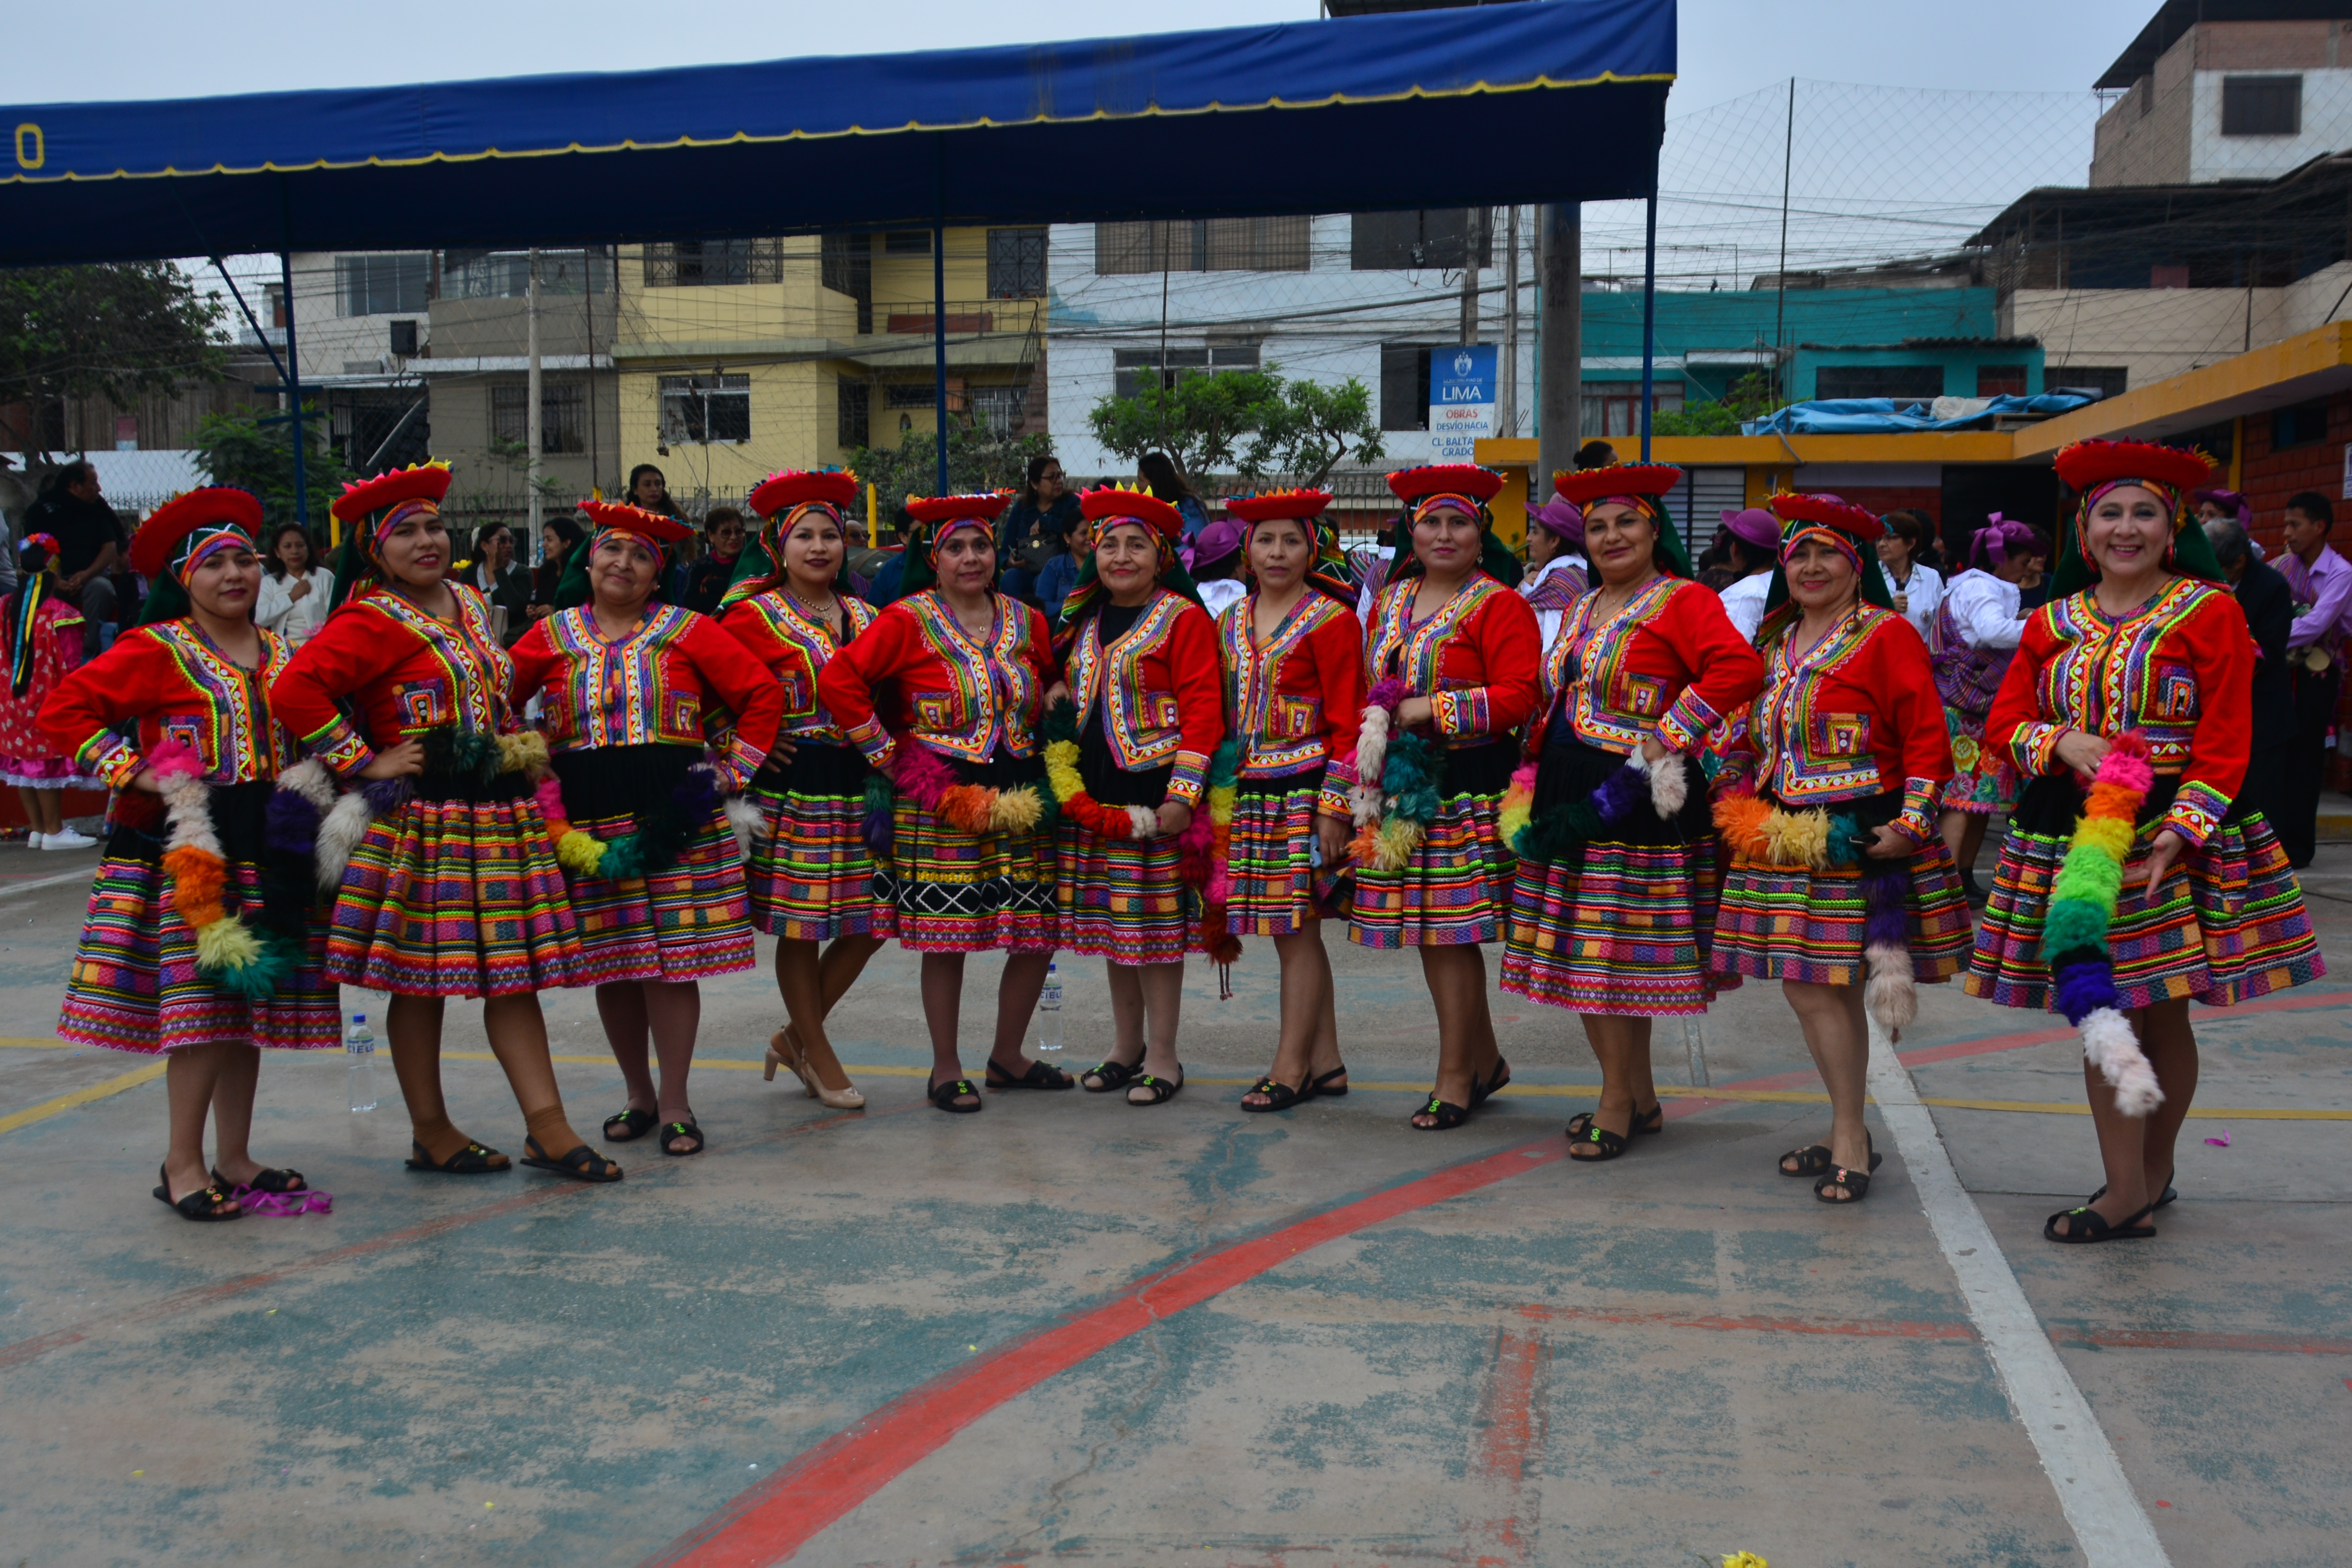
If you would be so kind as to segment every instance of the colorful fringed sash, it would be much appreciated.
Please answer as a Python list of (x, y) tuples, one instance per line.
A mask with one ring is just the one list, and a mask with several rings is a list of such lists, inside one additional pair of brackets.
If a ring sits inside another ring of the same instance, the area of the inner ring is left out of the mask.
[(1582, 800), (1549, 808), (1538, 818), (1531, 810), (1538, 764), (1528, 762), (1515, 772), (1501, 805), (1499, 826), (1506, 842), (1519, 858), (1544, 864), (1569, 858), (1608, 828), (1623, 825), (1646, 796), (1660, 822), (1674, 822), (1687, 803), (1687, 777), (1679, 754), (1670, 752), (1653, 767), (1637, 749)]
[(1349, 847), (1349, 858), (1358, 865), (1381, 871), (1401, 870), (1421, 846), (1442, 806), (1443, 760), (1423, 736), (1394, 730), (1394, 712), (1409, 693), (1402, 679), (1391, 675), (1375, 683), (1367, 695), (1361, 710), (1356, 760), (1358, 783), (1350, 792), (1351, 816), (1358, 830)]
[(2081, 1033), (2085, 1055), (2114, 1089), (2117, 1109), (2127, 1116), (2145, 1117), (2164, 1099), (2133, 1030), (2114, 982), (2109, 934), (2120, 897), (2125, 868), (2137, 836), (2137, 816), (2156, 780), (2147, 742), (2129, 731), (2114, 738), (2096, 771), (2065, 855), (2053, 883), (2042, 931), (2042, 954), (2050, 968), (2055, 1005)]
[(1906, 902), (1909, 884), (1908, 859), (1882, 859), (1859, 851), (1860, 825), (1853, 816), (1817, 807), (1795, 811), (1766, 802), (1748, 789), (1726, 789), (1713, 803), (1713, 818), (1736, 868), (1750, 866), (1786, 870), (1824, 870), (1853, 866), (1859, 872), (1864, 904), (1864, 954), (1867, 975), (1864, 1005), (1894, 1040), (1916, 1017), (1916, 986), (1909, 949), (1910, 917)]
[[(261, 927), (226, 911), (228, 863), (211, 814), (211, 787), (204, 779), (201, 757), (183, 741), (164, 741), (147, 755), (166, 812), (166, 838), (162, 865), (172, 879), (173, 906), (194, 936), (199, 974), (249, 1002), (268, 1000), (302, 963), (310, 896), (300, 885), (265, 866)], [(335, 793), (324, 765), (310, 758), (281, 773), (268, 805), (264, 831), (268, 850), (289, 855), (308, 853), (311, 847), (299, 831), (304, 817), (313, 824)]]
[(663, 873), (675, 864), (696, 826), (705, 820), (720, 798), (714, 771), (708, 764), (698, 763), (676, 785), (668, 800), (637, 809), (634, 832), (604, 841), (572, 826), (562, 799), (561, 782), (552, 773), (539, 781), (535, 795), (552, 837), (559, 864), (574, 875), (614, 880), (640, 879)]

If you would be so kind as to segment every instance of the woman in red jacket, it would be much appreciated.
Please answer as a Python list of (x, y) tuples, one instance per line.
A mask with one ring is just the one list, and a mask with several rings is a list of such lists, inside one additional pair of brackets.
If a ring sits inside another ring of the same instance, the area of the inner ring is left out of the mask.
[(1227, 726), (1238, 747), (1237, 787), (1229, 837), (1227, 922), (1232, 934), (1272, 937), (1283, 974), (1281, 1027), (1273, 1066), (1241, 1099), (1244, 1111), (1274, 1112), (1318, 1095), (1344, 1095), (1348, 1074), (1338, 1047), (1332, 973), (1320, 930), (1325, 896), (1345, 865), (1363, 678), (1361, 632), (1333, 528), (1325, 517), (1329, 493), (1296, 489), (1231, 500), (1226, 510), (1245, 526), (1244, 557), (1251, 591), (1219, 619)]
[(1211, 761), (1223, 736), (1214, 628), (1174, 552), (1183, 520), (1175, 507), (1146, 493), (1103, 487), (1081, 495), (1081, 516), (1094, 528), (1095, 546), (1061, 612), (1055, 638), (1066, 677), (1049, 694), (1049, 726), (1076, 731), (1048, 735), (1048, 779), (1060, 805), (1056, 877), (1063, 942), (1074, 952), (1106, 959), (1115, 1027), (1112, 1053), (1079, 1080), (1090, 1093), (1126, 1088), (1130, 1105), (1163, 1104), (1183, 1087), (1176, 1049), (1185, 953), (1198, 924), (1201, 898), (1183, 880), (1184, 840), (1209, 837), (1202, 797)]
[[(692, 533), (685, 523), (631, 505), (583, 501), (593, 532), (573, 556), (582, 568), (556, 588), (553, 613), (534, 624), (512, 648), (516, 703), (541, 697), (554, 776), (539, 786), (582, 935), (581, 980), (595, 984), (598, 1012), (626, 1086), (627, 1104), (603, 1125), (607, 1142), (634, 1141), (659, 1125), (664, 1153), (688, 1156), (707, 1146), (686, 1089), (700, 1016), (699, 980), (751, 967), (754, 960), (744, 872), (720, 797), (740, 794), (774, 743), (783, 697), (764, 668), (709, 616), (656, 600), (673, 547)], [(662, 1066), (658, 1092), (648, 1067), (648, 1037)]]
[(808, 1096), (835, 1110), (863, 1109), (866, 1098), (849, 1082), (824, 1027), (824, 1019), (853, 984), (881, 942), (874, 932), (874, 861), (862, 830), (867, 763), (817, 699), (818, 674), (834, 657), (870, 626), (878, 613), (846, 590), (844, 511), (857, 495), (857, 476), (844, 470), (780, 471), (753, 489), (748, 502), (763, 522), (720, 606), (720, 624), (767, 668), (784, 699), (783, 737), (746, 793), (761, 818), (747, 854), (752, 923), (777, 939), (775, 977), (791, 1022), (771, 1037), (764, 1070), (771, 1079), (780, 1065), (795, 1073)]
[(1586, 552), (1598, 584), (1570, 610), (1543, 665), (1544, 718), (1530, 727), (1528, 752), (1537, 759), (1512, 818), (1519, 860), (1502, 982), (1505, 990), (1577, 1013), (1603, 1073), (1600, 1106), (1570, 1121), (1570, 1157), (1601, 1161), (1623, 1154), (1632, 1136), (1664, 1125), (1649, 1063), (1652, 1017), (1704, 1012), (1715, 993), (1706, 963), (1717, 900), (1716, 847), (1698, 756), (1710, 731), (1756, 694), (1763, 665), (1727, 616), (1718, 595), (1690, 580), (1687, 556), (1660, 500), (1682, 478), (1668, 465), (1615, 465), (1555, 475), (1557, 493), (1583, 511)]
[(1366, 671), (1372, 682), (1360, 724), (1353, 814), (1359, 828), (1350, 940), (1369, 948), (1417, 948), (1438, 1019), (1440, 1057), (1433, 1094), (1410, 1122), (1418, 1131), (1455, 1128), (1510, 1076), (1493, 1038), (1483, 945), (1503, 936), (1514, 863), (1497, 818), (1517, 753), (1514, 732), (1536, 708), (1541, 657), (1536, 615), (1506, 581), (1517, 565), (1492, 534), (1486, 504), (1501, 486), (1501, 475), (1471, 466), (1436, 466), (1391, 473), (1389, 485), (1411, 510), (1399, 529), (1387, 584), (1374, 599), (1366, 630)]
[(350, 485), (332, 510), (349, 531), (336, 581), (353, 591), (274, 680), (270, 698), (283, 722), (343, 781), (368, 785), (342, 797), (320, 827), (321, 878), (341, 864), (328, 942), (328, 973), (338, 982), (393, 993), (386, 1015), (390, 1051), (413, 1123), (412, 1169), (459, 1175), (506, 1170), (508, 1157), (472, 1140), (450, 1122), (438, 1069), (446, 998), (482, 996), (485, 1030), (526, 1119), (525, 1163), (580, 1180), (618, 1181), (622, 1169), (590, 1148), (568, 1124), (552, 1069), (537, 993), (580, 983), (583, 955), (576, 924), (534, 785), (548, 769), (544, 739), (520, 730), (509, 698), (513, 663), (492, 634), (488, 606), (476, 591), (446, 579), (449, 544), (437, 506), (452, 478), (446, 465), (426, 463)]
[[(247, 1150), (261, 1047), (323, 1048), (338, 1042), (338, 992), (323, 973), (323, 933), (310, 917), (315, 883), (308, 860), (271, 845), (273, 792), (285, 792), (298, 816), (331, 798), (332, 786), (317, 763), (297, 763), (295, 744), (272, 714), (266, 689), (289, 656), (284, 641), (251, 620), (261, 578), (256, 542), (264, 519), (259, 500), (242, 489), (206, 487), (158, 508), (131, 545), (131, 567), (155, 583), (139, 626), (61, 681), (40, 713), (44, 734), (78, 769), (118, 790), (114, 826), (96, 874), (57, 1033), (66, 1040), (165, 1058), (171, 1138), (155, 1194), (190, 1221), (234, 1220), (254, 1198), (305, 1191), (299, 1173), (260, 1166)], [(218, 1154), (208, 1172), (202, 1147), (209, 1110)]]
[(1876, 1160), (1863, 1120), (1869, 1038), (1864, 1004), (1895, 1039), (1916, 1013), (1916, 982), (1942, 982), (1964, 968), (1973, 926), (1949, 850), (1937, 832), (1935, 804), (1952, 770), (1949, 738), (1924, 640), (1893, 605), (1871, 547), (1885, 527), (1874, 514), (1827, 495), (1777, 495), (1769, 504), (1784, 533), (1759, 637), (1767, 672), (1764, 690), (1730, 723), (1714, 815), (1730, 855), (1711, 958), (1718, 973), (1780, 980), (1832, 1099), (1830, 1138), (1780, 1156), (1781, 1175), (1815, 1178), (1813, 1192), (1823, 1203), (1854, 1203), (1866, 1196)]
[(1024, 1058), (1022, 1040), (1059, 939), (1051, 828), (1045, 825), (1040, 724), (1043, 694), (1055, 671), (1045, 624), (1039, 612), (995, 591), (996, 554), (992, 526), (1007, 496), (914, 498), (906, 504), (919, 526), (905, 547), (904, 594), (818, 673), (818, 700), (874, 765), (896, 784), (891, 815), (868, 836), (877, 847), (875, 932), (923, 953), (921, 989), (935, 1058), (927, 1093), (934, 1107), (957, 1114), (978, 1112), (984, 1102), (961, 1068), (957, 1036), (964, 953), (994, 949), (1007, 952), (986, 1079), (992, 1087), (1066, 1090), (1076, 1083), (1066, 1073)]
[(2270, 826), (2241, 795), (2251, 743), (2252, 634), (2183, 499), (2210, 474), (2203, 455), (2141, 443), (2081, 442), (2057, 454), (2058, 474), (2082, 499), (2062, 542), (2053, 600), (2032, 613), (1986, 723), (1986, 745), (2001, 747), (2025, 780), (1963, 988), (2006, 1006), (2061, 1010), (2084, 1032), (2086, 1089), (2107, 1182), (2084, 1205), (2049, 1217), (2044, 1237), (2069, 1245), (2154, 1236), (2147, 1216), (2172, 1200), (2173, 1146), (2195, 1090), (2198, 1059), (2188, 1000), (2224, 1006), (2309, 982), (2326, 972), (2295, 879)]

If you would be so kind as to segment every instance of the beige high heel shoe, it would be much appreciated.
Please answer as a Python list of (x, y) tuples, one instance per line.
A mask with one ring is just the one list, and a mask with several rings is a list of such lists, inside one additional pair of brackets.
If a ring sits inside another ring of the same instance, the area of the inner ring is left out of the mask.
[(837, 1090), (826, 1088), (791, 1037), (789, 1026), (772, 1035), (766, 1058), (766, 1078), (772, 1080), (777, 1065), (786, 1067), (801, 1080), (807, 1098), (815, 1099), (830, 1110), (858, 1110), (866, 1108), (866, 1097), (853, 1086)]

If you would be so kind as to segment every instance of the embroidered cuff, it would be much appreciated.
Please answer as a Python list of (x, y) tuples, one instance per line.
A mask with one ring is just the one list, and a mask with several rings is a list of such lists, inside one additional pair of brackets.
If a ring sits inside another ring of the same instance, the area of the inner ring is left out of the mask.
[(1179, 750), (1175, 756), (1166, 795), (1166, 800), (1181, 802), (1190, 807), (1197, 805), (1205, 788), (1205, 775), (1209, 759), (1202, 753)]
[(143, 755), (133, 742), (111, 731), (100, 731), (85, 742), (76, 753), (77, 769), (85, 775), (97, 777), (114, 789), (124, 789), (144, 765)]
[(2202, 848), (2212, 833), (2218, 829), (2231, 802), (2204, 783), (2183, 783), (2158, 829), (2170, 828), (2181, 834), (2191, 848)]
[(1726, 721), (1724, 717), (1687, 687), (1658, 722), (1656, 733), (1663, 743), (1675, 752), (1694, 753), (1700, 751), (1707, 735)]
[(2013, 763), (2021, 773), (2030, 778), (2057, 771), (2056, 744), (2072, 726), (2046, 721), (2038, 721), (2019, 727), (2009, 742), (2010, 753)]
[(712, 759), (723, 793), (740, 795), (765, 760), (730, 728), (722, 739), (724, 745), (713, 744)]
[(322, 762), (339, 778), (352, 778), (374, 760), (375, 753), (352, 726), (339, 717), (310, 734), (300, 738), (304, 749)]
[(857, 747), (874, 767), (886, 770), (897, 754), (898, 745), (877, 715), (845, 728), (845, 732), (850, 742)]
[(1937, 835), (1937, 805), (1941, 791), (1936, 782), (1916, 776), (1906, 778), (1901, 809), (1892, 825), (1916, 846), (1925, 845)]
[(1481, 736), (1489, 733), (1492, 721), (1487, 689), (1481, 687), (1451, 691), (1440, 691), (1430, 696), (1433, 724), (1441, 735), (1452, 737)]

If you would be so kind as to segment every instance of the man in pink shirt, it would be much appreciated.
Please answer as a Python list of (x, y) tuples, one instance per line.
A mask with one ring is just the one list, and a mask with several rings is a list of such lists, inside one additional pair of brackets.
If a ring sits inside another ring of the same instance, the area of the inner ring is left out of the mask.
[(2296, 726), (2277, 796), (2281, 819), (2272, 824), (2295, 869), (2307, 868), (2315, 854), (2315, 819), (2342, 680), (2342, 645), (2352, 612), (2352, 564), (2326, 543), (2332, 522), (2332, 504), (2325, 495), (2308, 490), (2289, 498), (2284, 512), (2284, 551), (2274, 563), (2293, 592), (2296, 611), (2287, 637), (2287, 661), (2294, 679)]

